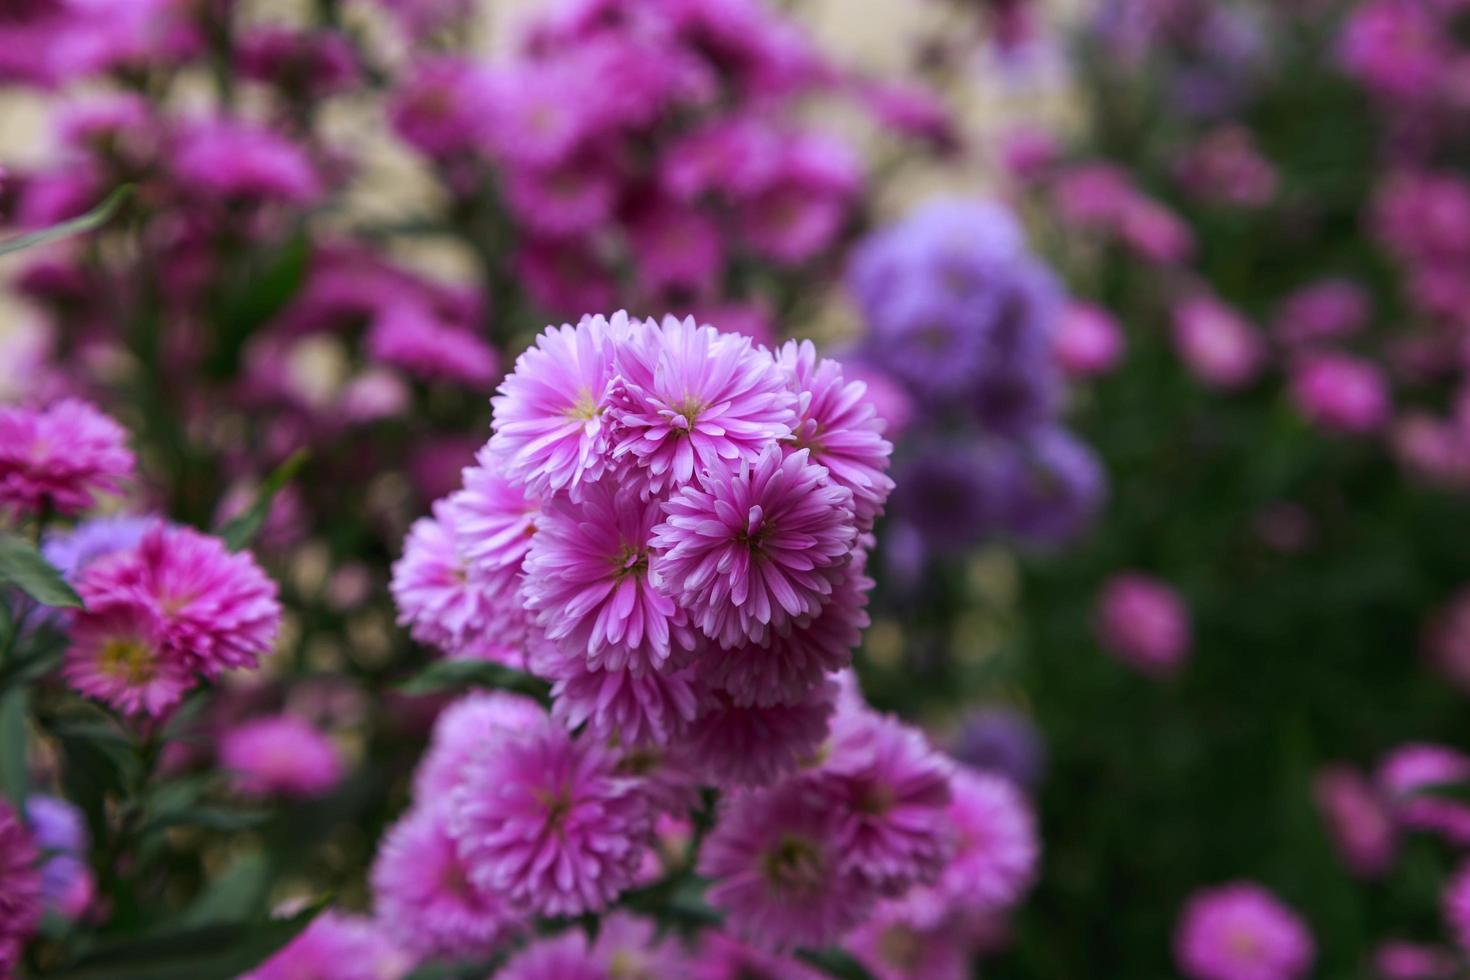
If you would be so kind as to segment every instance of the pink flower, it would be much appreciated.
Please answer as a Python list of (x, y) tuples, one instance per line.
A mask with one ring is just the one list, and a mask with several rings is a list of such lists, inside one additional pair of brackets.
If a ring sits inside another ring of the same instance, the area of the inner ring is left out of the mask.
[(314, 201), (324, 192), (321, 179), (309, 156), (301, 147), (273, 131), (250, 124), (222, 119), (197, 121), (183, 130), (174, 149), (171, 170), (181, 185), (199, 195), (225, 201), (255, 203), (273, 202), (304, 204)]
[(214, 680), (226, 669), (252, 668), (274, 645), (282, 616), (276, 587), (247, 552), (230, 553), (221, 540), (186, 527), (157, 524), (147, 531), (135, 549), (115, 553), (88, 566), (77, 587), (88, 608), (77, 616), (79, 623), (116, 605), (145, 604), (160, 624), (158, 638), (167, 657)]
[(241, 976), (238, 980), (300, 980), (304, 978), (330, 978), (334, 980), (398, 980), (408, 975), (414, 965), (412, 957), (392, 941), (382, 927), (373, 920), (352, 916), (334, 910), (321, 914), (299, 935), (261, 966)]
[(1173, 334), (1176, 350), (1190, 372), (1206, 384), (1221, 389), (1234, 389), (1249, 384), (1259, 373), (1265, 357), (1265, 346), (1254, 327), (1233, 309), (1210, 297), (1198, 295), (1179, 303), (1174, 310)]
[(548, 327), (534, 345), (517, 358), (514, 372), (507, 376), (492, 401), (494, 416), (490, 449), (501, 458), (507, 476), (526, 485), (528, 491), (541, 497), (566, 489), (576, 494), (583, 483), (595, 482), (607, 466), (610, 448), (605, 415), (609, 388), (614, 378), (614, 346), (629, 329), (627, 314), (619, 312), (610, 321), (601, 316), (584, 316), (577, 326)]
[(612, 980), (607, 965), (594, 956), (588, 945), (586, 935), (577, 927), (552, 938), (538, 939), (513, 956), (496, 975), (501, 980)]
[(589, 91), (589, 80), (581, 66), (570, 61), (523, 61), (494, 75), (490, 80), (488, 99), (477, 106), (486, 119), (485, 144), (508, 163), (548, 167), (568, 159), (588, 131), (591, 118), (589, 107), (596, 105), (596, 93)]
[(683, 610), (653, 586), (649, 573), (654, 526), (662, 519), (658, 500), (645, 501), (615, 479), (606, 479), (584, 487), (577, 503), (565, 497), (552, 498), (542, 514), (525, 563), (526, 576), (522, 591), (527, 609), (549, 638), (568, 652), (583, 653), (590, 670), (662, 670), (674, 645), (687, 650), (695, 644)]
[(683, 741), (698, 769), (713, 783), (757, 786), (768, 785), (781, 776), (793, 771), (804, 761), (814, 758), (826, 737), (834, 707), (835, 685), (828, 681), (808, 692), (801, 702), (760, 707), (736, 705), (728, 695), (714, 691), (705, 692), (696, 717)]
[(796, 265), (814, 257), (834, 241), (849, 216), (851, 197), (862, 185), (860, 165), (847, 144), (809, 135), (785, 141), (782, 166), (774, 181), (749, 200), (743, 201), (737, 212), (740, 236), (752, 252), (779, 265)]
[(535, 673), (553, 681), (553, 717), (573, 731), (585, 723), (592, 731), (629, 746), (668, 745), (681, 735), (696, 715), (698, 699), (687, 670), (676, 671), (671, 668), (634, 670), (631, 666), (591, 668), (582, 652), (540, 652), (532, 662)]
[(414, 777), (414, 797), (420, 805), (433, 806), (446, 801), (471, 761), (485, 745), (493, 744), (503, 735), (541, 724), (545, 713), (536, 702), (525, 696), (499, 691), (469, 694), (446, 707), (436, 720), (429, 749), (425, 754)]
[(1185, 905), (1175, 936), (1175, 959), (1180, 971), (1192, 980), (1291, 980), (1308, 975), (1315, 955), (1313, 938), (1299, 917), (1264, 888), (1252, 882), (1238, 882), (1196, 892)]
[(492, 91), (492, 80), (479, 66), (451, 57), (421, 59), (392, 96), (389, 112), (392, 129), (402, 140), (431, 159), (445, 160), (458, 155), (474, 153), (484, 142), (486, 131), (483, 108)]
[(893, 718), (862, 709), (840, 711), (834, 724), (829, 755), (819, 771), (818, 782), (840, 815), (835, 835), (844, 864), (869, 886), (885, 895), (899, 895), (916, 883), (934, 883), (952, 854), (949, 817), (951, 764), (928, 744), (922, 734)]
[(843, 871), (843, 857), (836, 838), (836, 814), (820, 795), (798, 780), (729, 796), (723, 801), (715, 826), (705, 841), (698, 863), (698, 873), (712, 880), (705, 897), (711, 905), (725, 914), (726, 927), (757, 944), (779, 951), (795, 946), (825, 946), (862, 920), (873, 902), (871, 896)]
[(952, 857), (932, 886), (912, 888), (903, 901), (917, 923), (935, 924), (945, 917), (962, 913), (971, 918), (994, 913), (1016, 905), (1034, 881), (1040, 857), (1040, 846), (1032, 808), (1016, 785), (1006, 778), (956, 765), (950, 775), (951, 800), (946, 814), (956, 843)]
[(1324, 428), (1352, 434), (1367, 434), (1380, 429), (1388, 420), (1391, 409), (1387, 383), (1382, 373), (1373, 363), (1340, 353), (1320, 353), (1308, 357), (1293, 369), (1291, 380), (1291, 394), (1298, 410), (1310, 421)]
[(84, 402), (67, 399), (40, 410), (11, 407), (0, 408), (0, 507), (12, 507), (24, 514), (38, 513), (49, 507), (64, 515), (74, 515), (94, 505), (98, 494), (118, 492), (133, 472), (134, 456), (126, 446), (126, 432), (115, 422)]
[(617, 202), (619, 189), (615, 175), (586, 160), (574, 158), (552, 169), (518, 168), (510, 170), (505, 179), (506, 203), (517, 219), (534, 234), (554, 238), (572, 237), (590, 233), (608, 221)]
[(1121, 328), (1111, 314), (1099, 306), (1074, 301), (1068, 305), (1060, 321), (1057, 334), (1053, 342), (1053, 353), (1063, 370), (1073, 377), (1084, 378), (1104, 375), (1116, 368), (1124, 353), (1125, 340)]
[(506, 475), (502, 460), (486, 447), (481, 449), (476, 456), (475, 465), (463, 470), (463, 489), (449, 497), (450, 520), (454, 527), (456, 547), (468, 566), (486, 570), (520, 569), (530, 549), (540, 508), (539, 500)]
[(360, 82), (360, 71), (355, 50), (346, 35), (332, 31), (298, 31), (277, 26), (260, 26), (249, 30), (239, 38), (236, 57), (240, 72), (244, 77), (274, 84), (296, 97), (315, 100), (348, 90)]
[(1373, 967), (1384, 980), (1452, 980), (1458, 969), (1458, 957), (1449, 949), (1444, 947), (1399, 941), (1388, 941), (1380, 944), (1374, 952)]
[(1342, 765), (1327, 766), (1317, 774), (1313, 784), (1314, 799), (1340, 856), (1351, 873), (1368, 878), (1379, 877), (1390, 868), (1397, 850), (1397, 836), (1392, 815), (1385, 801), (1373, 785), (1354, 768)]
[(1456, 846), (1470, 845), (1470, 806), (1457, 799), (1432, 793), (1434, 788), (1470, 781), (1470, 757), (1450, 747), (1427, 743), (1409, 743), (1394, 750), (1379, 766), (1377, 780), (1399, 823), (1406, 828), (1438, 834)]
[(866, 385), (860, 381), (846, 382), (842, 367), (836, 360), (818, 359), (814, 345), (809, 341), (790, 341), (781, 348), (776, 357), (791, 389), (797, 394), (797, 419), (792, 429), (794, 447), (809, 450), (811, 461), (827, 468), (830, 479), (853, 494), (855, 518), (862, 529), (871, 527), (895, 485), (886, 473), (893, 446), (881, 436), (884, 426), (872, 402), (866, 399)]
[(1226, 124), (1210, 131), (1186, 153), (1179, 165), (1179, 179), (1189, 193), (1204, 200), (1243, 207), (1262, 207), (1275, 195), (1279, 182), (1275, 168), (1260, 153), (1251, 130), (1241, 124)]
[(1441, 900), (1444, 920), (1454, 942), (1462, 952), (1470, 952), (1470, 862), (1465, 862), (1458, 868), (1444, 888)]
[(843, 944), (869, 972), (875, 980), (967, 980), (971, 975), (973, 934), (949, 921), (932, 924), (915, 921), (901, 902), (882, 902), (868, 918), (846, 937)]
[(809, 449), (784, 455), (778, 446), (768, 446), (754, 462), (741, 461), (737, 467), (720, 459), (702, 473), (698, 484), (682, 487), (664, 505), (665, 521), (654, 530), (653, 580), (683, 606), (706, 635), (729, 647), (765, 639), (769, 632), (803, 624), (821, 610), (846, 571), (857, 535), (850, 491), (829, 481), (827, 468), (809, 462)]
[(425, 381), (444, 380), (475, 387), (487, 386), (497, 375), (498, 361), (494, 350), (471, 329), (441, 321), (430, 309), (410, 301), (392, 305), (378, 314), (364, 340), (367, 353), (378, 362), (398, 367)]
[(24, 946), (38, 927), (42, 913), (42, 889), (37, 867), (40, 855), (30, 835), (16, 813), (5, 800), (0, 800), (0, 975), (9, 976), (18, 968)]
[(421, 958), (480, 959), (494, 952), (498, 944), (519, 927), (522, 917), (492, 894), (479, 891), (469, 880), (448, 831), (448, 810), (444, 800), (434, 804), (421, 805), (399, 820), (385, 835), (372, 868), (371, 878), (376, 916), (401, 947)]
[(592, 956), (602, 964), (611, 978), (647, 978), (653, 980), (686, 976), (690, 965), (681, 948), (678, 940), (661, 929), (655, 922), (621, 911), (614, 911), (600, 922), (596, 941), (592, 948)]
[(700, 933), (690, 967), (690, 975), (697, 980), (798, 980), (823, 980), (827, 975), (810, 967), (793, 957), (772, 953), (754, 947), (741, 940), (715, 929), (707, 929)]
[(574, 737), (544, 716), (540, 724), (504, 733), (469, 761), (452, 796), (450, 830), (470, 880), (479, 890), (503, 897), (506, 902), (546, 916), (575, 915), (603, 909), (635, 880), (645, 848), (651, 843), (653, 813), (639, 781), (618, 774), (616, 756), (598, 740)]
[(712, 191), (743, 198), (754, 194), (773, 183), (782, 162), (782, 134), (754, 116), (718, 120), (686, 136), (667, 151), (661, 163), (660, 178), (663, 188), (676, 199), (690, 201)]
[(1273, 332), (1283, 344), (1305, 346), (1325, 341), (1342, 339), (1356, 333), (1366, 324), (1371, 311), (1370, 298), (1362, 286), (1350, 279), (1327, 278), (1319, 280), (1295, 290), (1282, 300), (1275, 313)]
[(281, 795), (286, 797), (307, 798), (323, 796), (337, 786), (343, 774), (343, 760), (337, 747), (325, 736), (305, 721), (292, 714), (251, 720), (228, 730), (222, 735), (219, 750), (220, 766), (233, 774), (235, 787), (244, 794), (255, 796)]
[(702, 296), (710, 292), (725, 267), (725, 249), (720, 229), (712, 220), (693, 208), (665, 204), (644, 209), (629, 224), (628, 232), (639, 283), (647, 293), (656, 295), (666, 291), (682, 289), (696, 296)]
[(753, 347), (748, 338), (697, 325), (691, 317), (680, 321), (670, 316), (660, 324), (651, 320), (633, 324), (630, 336), (619, 347), (616, 361), (621, 380), (614, 390), (609, 413), (616, 422), (615, 458), (632, 457), (653, 494), (690, 483), (698, 467), (707, 468), (725, 462), (753, 461), (767, 444), (790, 435), (795, 400), (766, 350)]
[(83, 695), (102, 700), (123, 714), (159, 717), (173, 707), (196, 682), (188, 667), (164, 648), (162, 622), (151, 606), (142, 600), (98, 604), (77, 615), (71, 630), (70, 643), (63, 665), (63, 675), (69, 685)]
[(1125, 662), (1146, 673), (1153, 674), (1167, 673), (1177, 668), (1187, 653), (1191, 642), (1191, 630), (1188, 611), (1176, 592), (1164, 582), (1138, 573), (1127, 572), (1116, 575), (1106, 583), (1097, 601), (1095, 626), (1100, 644)]
[(1347, 73), (1353, 76), (1375, 95), (1398, 102), (1419, 103), (1442, 91), (1453, 47), (1445, 34), (1445, 28), (1431, 12), (1432, 4), (1404, 3), (1397, 0), (1371, 0), (1353, 7), (1338, 39), (1337, 55)]

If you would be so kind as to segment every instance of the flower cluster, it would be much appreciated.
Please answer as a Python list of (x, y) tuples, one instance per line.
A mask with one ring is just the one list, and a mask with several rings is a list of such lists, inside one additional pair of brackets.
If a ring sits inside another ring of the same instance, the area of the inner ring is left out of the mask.
[(17, 968), (23, 946), (39, 925), (43, 907), (41, 877), (36, 868), (39, 853), (32, 837), (8, 803), (0, 800), (0, 972), (9, 975)]

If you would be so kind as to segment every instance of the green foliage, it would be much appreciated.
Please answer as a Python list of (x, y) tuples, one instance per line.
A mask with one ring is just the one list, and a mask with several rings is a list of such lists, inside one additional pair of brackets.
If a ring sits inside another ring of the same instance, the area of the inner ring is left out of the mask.
[(75, 591), (29, 542), (14, 534), (0, 531), (0, 583), (12, 584), (43, 605), (67, 608), (80, 608), (83, 604)]
[(132, 185), (125, 185), (116, 189), (100, 204), (85, 214), (47, 229), (14, 237), (0, 242), (0, 257), (86, 233), (101, 227), (111, 220), (132, 192)]

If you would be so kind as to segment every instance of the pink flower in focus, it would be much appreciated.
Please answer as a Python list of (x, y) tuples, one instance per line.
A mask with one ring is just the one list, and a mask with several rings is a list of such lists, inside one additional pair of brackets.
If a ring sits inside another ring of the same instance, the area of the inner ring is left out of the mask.
[(1203, 295), (1196, 295), (1177, 304), (1173, 312), (1173, 336), (1176, 350), (1190, 372), (1207, 385), (1227, 390), (1243, 387), (1255, 379), (1263, 365), (1266, 353), (1264, 344), (1254, 327), (1237, 312), (1219, 301)]
[(219, 752), (220, 766), (233, 774), (235, 787), (246, 795), (309, 798), (326, 795), (340, 782), (343, 772), (343, 760), (337, 747), (325, 736), (305, 721), (292, 714), (251, 720), (226, 731), (221, 737)]
[(449, 497), (450, 521), (454, 525), (456, 545), (467, 564), (484, 570), (520, 569), (530, 549), (540, 508), (538, 500), (506, 475), (501, 459), (484, 446), (476, 455), (475, 465), (463, 470), (463, 488)]
[(118, 492), (133, 473), (135, 458), (126, 445), (126, 434), (120, 425), (85, 402), (66, 399), (41, 410), (0, 406), (0, 508), (14, 508), (22, 514), (35, 514), (49, 508), (63, 515), (73, 515), (95, 505), (98, 494)]
[(1146, 674), (1165, 674), (1177, 668), (1187, 653), (1191, 642), (1191, 631), (1188, 610), (1176, 591), (1164, 582), (1141, 573), (1119, 573), (1105, 583), (1097, 602), (1094, 624), (1100, 644), (1125, 662)]
[(687, 670), (677, 671), (670, 668), (635, 670), (630, 666), (590, 668), (584, 653), (538, 653), (532, 664), (535, 673), (553, 682), (553, 717), (572, 731), (585, 723), (594, 732), (628, 746), (669, 745), (678, 740), (697, 713), (698, 699)]
[(1352, 434), (1365, 434), (1375, 432), (1387, 422), (1391, 408), (1386, 380), (1375, 364), (1345, 354), (1323, 353), (1309, 356), (1292, 370), (1291, 394), (1298, 410), (1310, 421), (1324, 428)]
[(1053, 342), (1053, 353), (1058, 363), (1066, 373), (1075, 378), (1086, 378), (1108, 374), (1117, 366), (1123, 355), (1125, 342), (1121, 328), (1113, 316), (1100, 306), (1079, 302), (1072, 302), (1066, 307)]

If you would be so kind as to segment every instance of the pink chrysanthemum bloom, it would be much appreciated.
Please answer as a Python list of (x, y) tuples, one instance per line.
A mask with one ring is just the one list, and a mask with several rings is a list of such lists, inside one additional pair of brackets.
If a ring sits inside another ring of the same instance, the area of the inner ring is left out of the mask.
[(845, 938), (843, 945), (865, 967), (875, 980), (967, 980), (971, 975), (972, 937), (954, 922), (946, 921), (937, 924), (915, 923), (902, 903), (882, 902), (868, 919)]
[(232, 202), (260, 203), (270, 201), (303, 204), (313, 201), (323, 192), (322, 180), (306, 151), (291, 140), (267, 128), (223, 119), (196, 121), (183, 130), (174, 149), (171, 168), (180, 185), (200, 195)]
[(70, 645), (64, 657), (63, 675), (69, 685), (81, 694), (104, 701), (123, 714), (162, 716), (195, 684), (195, 677), (182, 660), (164, 648), (164, 624), (150, 605), (141, 600), (92, 602), (90, 608), (76, 614), (70, 635)]
[(689, 964), (677, 940), (668, 934), (660, 934), (656, 922), (617, 910), (602, 920), (591, 952), (594, 959), (600, 962), (612, 980), (627, 980), (672, 978), (688, 975)]
[(583, 483), (598, 480), (607, 465), (610, 451), (605, 417), (609, 387), (614, 379), (614, 346), (629, 329), (627, 314), (620, 311), (609, 320), (601, 316), (584, 316), (577, 326), (548, 327), (533, 346), (518, 356), (514, 371), (505, 378), (492, 401), (494, 416), (490, 449), (503, 459), (506, 475), (526, 485), (534, 495), (546, 496), (566, 488), (576, 494)]
[(944, 756), (932, 748), (921, 733), (890, 716), (879, 715), (869, 710), (840, 710), (833, 724), (831, 748), (816, 780), (838, 810), (837, 840), (845, 865), (879, 893), (896, 896), (915, 883), (934, 883), (953, 852), (950, 776), (953, 767)]
[(1441, 897), (1442, 913), (1448, 930), (1457, 946), (1463, 951), (1470, 952), (1470, 860), (1460, 866), (1447, 883)]
[(499, 568), (469, 567), (459, 545), (454, 509), (450, 500), (436, 501), (432, 516), (415, 520), (405, 541), (403, 555), (393, 566), (390, 588), (398, 609), (398, 624), (409, 627), (412, 638), (456, 656), (488, 642), (516, 643), (522, 630), (523, 614), (516, 592), (520, 577), (518, 568), (509, 565)]
[(1393, 819), (1386, 802), (1371, 782), (1354, 768), (1346, 765), (1330, 765), (1321, 770), (1313, 781), (1313, 796), (1338, 853), (1351, 873), (1368, 878), (1380, 876), (1390, 868), (1397, 850), (1397, 834)]
[(616, 421), (615, 458), (632, 457), (653, 494), (690, 483), (697, 470), (739, 462), (753, 462), (770, 443), (790, 435), (795, 399), (767, 351), (753, 346), (748, 338), (697, 325), (692, 317), (681, 320), (669, 316), (660, 324), (652, 320), (634, 324), (630, 337), (619, 346), (616, 362), (622, 382), (615, 386), (610, 413)]
[(492, 895), (480, 891), (470, 882), (448, 831), (448, 808), (444, 802), (417, 807), (401, 819), (385, 834), (370, 874), (377, 918), (403, 948), (421, 958), (469, 959), (487, 957), (504, 938), (518, 927), (522, 918)]
[(23, 948), (39, 924), (42, 913), (42, 885), (37, 866), (40, 856), (34, 842), (17, 815), (5, 800), (0, 800), (0, 976), (10, 976), (19, 964)]
[(548, 637), (569, 653), (582, 653), (591, 669), (646, 671), (664, 668), (674, 645), (688, 651), (695, 642), (684, 613), (670, 597), (654, 588), (650, 576), (653, 530), (662, 517), (658, 500), (644, 501), (611, 478), (584, 487), (579, 501), (560, 496), (547, 503), (525, 563), (526, 576), (521, 592), (527, 609)]
[(705, 841), (698, 863), (698, 873), (712, 880), (705, 897), (713, 907), (725, 913), (727, 927), (759, 945), (777, 950), (798, 946), (823, 946), (835, 941), (866, 916), (873, 896), (843, 870), (843, 856), (837, 841), (837, 814), (823, 797), (801, 781), (789, 781), (773, 788), (734, 794), (723, 801), (717, 823)]
[(823, 682), (798, 703), (763, 707), (735, 705), (723, 692), (707, 691), (702, 697), (699, 712), (687, 733), (685, 743), (698, 770), (711, 782), (740, 785), (768, 785), (816, 755), (828, 733), (836, 696), (836, 684)]
[(471, 760), (452, 796), (451, 832), (472, 882), (480, 889), (544, 916), (575, 915), (603, 909), (635, 880), (645, 847), (651, 842), (653, 813), (638, 780), (619, 775), (616, 755), (598, 740), (574, 737), (544, 715), (541, 724), (501, 737)]
[(510, 568), (519, 570), (530, 547), (540, 506), (539, 501), (505, 474), (501, 460), (486, 447), (476, 455), (476, 465), (465, 469), (463, 475), (463, 488), (449, 498), (457, 548), (467, 564), (483, 571)]
[(726, 649), (710, 643), (694, 663), (699, 679), (706, 686), (725, 692), (735, 705), (764, 707), (801, 703), (828, 674), (847, 667), (869, 621), (866, 610), (867, 594), (875, 583), (862, 573), (867, 558), (860, 550), (854, 554), (846, 576), (834, 589), (830, 600), (808, 624), (771, 632), (764, 641)]
[(689, 975), (697, 980), (807, 980), (822, 980), (826, 975), (792, 957), (768, 952), (754, 947), (735, 937), (713, 929), (709, 929), (699, 933), (697, 949), (691, 959)]
[(818, 614), (847, 570), (857, 536), (850, 491), (829, 481), (827, 469), (810, 462), (808, 449), (785, 455), (778, 446), (768, 446), (754, 462), (741, 461), (737, 467), (719, 459), (701, 475), (699, 483), (679, 489), (664, 506), (665, 521), (654, 530), (655, 557), (652, 569), (656, 584), (676, 598), (706, 635), (727, 647), (764, 640), (772, 627), (779, 631)]
[(882, 435), (884, 426), (861, 381), (846, 382), (841, 364), (833, 359), (818, 359), (815, 346), (809, 341), (790, 341), (779, 350), (778, 361), (790, 387), (797, 395), (797, 422), (792, 426), (794, 446), (810, 450), (811, 461), (828, 468), (830, 480), (853, 493), (855, 518), (861, 528), (870, 528), (895, 486), (887, 474), (892, 446)]
[(1193, 980), (1291, 980), (1308, 975), (1315, 955), (1313, 938), (1299, 917), (1267, 890), (1253, 882), (1238, 882), (1196, 892), (1186, 903), (1175, 937), (1175, 958), (1180, 971)]
[(470, 328), (445, 322), (431, 310), (419, 303), (406, 300), (390, 306), (377, 315), (364, 340), (366, 351), (375, 361), (400, 368), (412, 375), (426, 381), (444, 380), (472, 387), (487, 386), (497, 376), (498, 362), (495, 351)]
[(304, 720), (291, 714), (250, 720), (225, 732), (221, 738), (218, 755), (221, 767), (232, 773), (236, 788), (247, 795), (310, 798), (325, 795), (341, 781), (344, 765), (339, 749), (328, 738)]
[(496, 975), (499, 980), (612, 980), (613, 976), (602, 962), (589, 949), (586, 936), (580, 929), (572, 929), (553, 938), (540, 939), (532, 943), (512, 957)]
[(319, 916), (299, 935), (261, 966), (242, 976), (238, 980), (397, 980), (408, 975), (414, 965), (413, 958), (391, 940), (384, 929), (376, 921), (329, 910)]
[(552, 681), (553, 717), (571, 730), (586, 724), (597, 734), (618, 740), (623, 745), (667, 745), (684, 732), (697, 713), (698, 701), (689, 671), (669, 669), (636, 671), (626, 666), (619, 668), (591, 668), (581, 652), (567, 652), (548, 646), (534, 654), (531, 667), (536, 674)]
[(98, 494), (119, 491), (123, 481), (132, 475), (135, 459), (126, 445), (126, 432), (117, 423), (83, 401), (66, 399), (41, 410), (12, 407), (0, 407), (0, 508), (14, 508), (22, 514), (33, 514), (49, 508), (68, 516), (92, 507)]
[(436, 719), (429, 748), (421, 760), (414, 778), (414, 795), (419, 804), (432, 805), (448, 798), (472, 759), (487, 745), (494, 744), (504, 733), (536, 728), (543, 722), (544, 712), (536, 702), (526, 696), (500, 691), (471, 693), (447, 706)]

